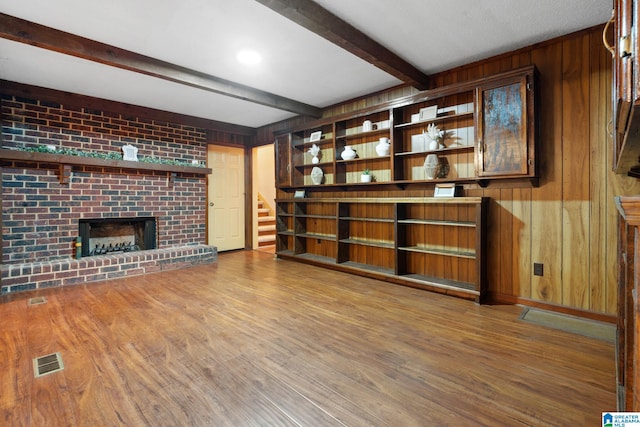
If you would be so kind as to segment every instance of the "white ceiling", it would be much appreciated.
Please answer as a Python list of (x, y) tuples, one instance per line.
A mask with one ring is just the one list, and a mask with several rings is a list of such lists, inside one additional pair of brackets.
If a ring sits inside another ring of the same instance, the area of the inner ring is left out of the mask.
[[(400, 84), (399, 80), (253, 0), (0, 0), (0, 12), (151, 57), (318, 107), (323, 107)], [(321, 5), (427, 74), (431, 74), (602, 23), (610, 19), (612, 0), (348, 0), (315, 0)], [(46, 87), (251, 127), (258, 127), (291, 117), (292, 113), (261, 105), (4, 39), (0, 39), (0, 79)], [(263, 61), (256, 67), (241, 66), (235, 59), (237, 50), (249, 47), (262, 53)]]

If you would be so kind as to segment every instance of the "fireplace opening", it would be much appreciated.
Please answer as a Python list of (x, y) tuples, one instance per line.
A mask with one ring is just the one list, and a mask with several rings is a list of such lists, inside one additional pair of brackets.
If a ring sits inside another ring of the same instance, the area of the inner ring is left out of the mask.
[(136, 217), (134, 218), (119, 218), (85, 219), (79, 220), (79, 235), (82, 239), (82, 257), (134, 251), (156, 249), (156, 219), (152, 217)]

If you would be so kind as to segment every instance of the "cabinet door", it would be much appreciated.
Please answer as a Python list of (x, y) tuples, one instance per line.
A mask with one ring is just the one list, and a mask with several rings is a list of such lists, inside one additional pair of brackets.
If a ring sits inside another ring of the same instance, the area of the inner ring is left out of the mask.
[(636, 0), (615, 0), (616, 7), (615, 28), (614, 34), (615, 40), (614, 91), (615, 107), (618, 128), (625, 129), (631, 104), (635, 101), (633, 82), (633, 63), (635, 55), (631, 51), (633, 44), (632, 37), (633, 17)]
[(284, 187), (291, 186), (291, 141), (290, 134), (285, 134), (276, 137), (275, 146), (276, 177), (276, 187)]
[(476, 101), (476, 128), (477, 132), (476, 155), (476, 173), (478, 177), (532, 177), (536, 176), (534, 153), (535, 142), (534, 107), (534, 84), (533, 71), (485, 84), (477, 88)]
[(617, 172), (625, 173), (629, 167), (635, 165), (637, 160), (639, 150), (636, 143), (631, 143), (624, 147), (625, 139), (628, 133), (634, 133), (630, 122), (634, 105), (637, 104), (640, 91), (638, 91), (638, 51), (636, 30), (638, 17), (637, 0), (614, 0), (615, 15), (612, 19), (615, 24), (615, 28), (612, 35), (605, 33), (604, 38), (611, 37), (615, 48), (613, 54), (613, 109), (614, 113), (613, 124), (615, 129), (614, 133), (614, 150), (613, 169)]

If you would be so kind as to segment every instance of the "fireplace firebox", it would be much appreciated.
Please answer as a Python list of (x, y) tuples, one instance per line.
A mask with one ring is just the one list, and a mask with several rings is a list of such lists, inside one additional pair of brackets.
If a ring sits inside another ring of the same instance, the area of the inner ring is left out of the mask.
[(114, 253), (156, 249), (156, 217), (134, 217), (132, 218), (115, 218), (83, 219), (79, 220), (79, 235), (82, 240), (82, 257), (110, 254)]

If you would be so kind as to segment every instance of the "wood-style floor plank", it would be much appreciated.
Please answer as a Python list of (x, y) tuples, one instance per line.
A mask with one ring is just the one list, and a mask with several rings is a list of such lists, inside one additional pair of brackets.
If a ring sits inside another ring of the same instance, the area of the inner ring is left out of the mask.
[[(254, 250), (219, 254), (218, 264), (98, 283), (5, 296), (0, 299), (0, 420), (2, 425), (146, 426), (400, 426), (448, 425), (465, 426), (599, 425), (601, 411), (615, 410), (614, 344), (518, 321), (518, 306), (480, 306), (468, 301), (283, 260)], [(64, 371), (33, 379), (32, 358), (58, 351), (63, 355)], [(28, 306), (26, 300), (36, 294), (48, 297), (46, 305)]]

